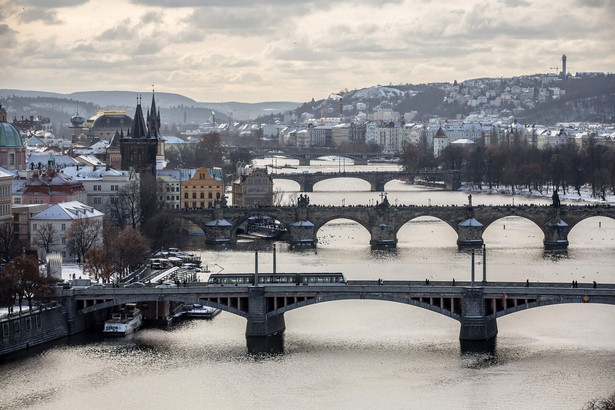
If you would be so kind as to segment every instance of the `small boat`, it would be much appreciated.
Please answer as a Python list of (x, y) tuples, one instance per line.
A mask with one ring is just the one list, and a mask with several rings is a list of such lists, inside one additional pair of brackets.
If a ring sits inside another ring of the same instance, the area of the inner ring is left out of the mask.
[(141, 311), (136, 308), (136, 304), (132, 303), (127, 303), (125, 308), (118, 312), (113, 312), (111, 319), (105, 321), (103, 332), (103, 336), (125, 336), (134, 332), (140, 328), (143, 324)]
[(210, 319), (214, 317), (220, 313), (220, 309), (210, 307), (199, 304), (188, 304), (183, 307), (183, 316), (187, 318), (197, 318)]

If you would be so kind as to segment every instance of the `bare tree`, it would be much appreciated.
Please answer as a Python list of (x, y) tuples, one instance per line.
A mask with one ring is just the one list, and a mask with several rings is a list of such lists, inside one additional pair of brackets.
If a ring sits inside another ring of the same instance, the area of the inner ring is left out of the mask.
[(66, 234), (68, 247), (70, 251), (81, 259), (85, 253), (97, 245), (102, 239), (102, 223), (98, 220), (91, 218), (78, 218), (73, 221)]
[(97, 282), (100, 278), (103, 282), (107, 282), (113, 274), (114, 270), (112, 262), (107, 257), (106, 253), (100, 249), (91, 249), (84, 254), (84, 264), (83, 269), (86, 274), (93, 276)]
[(145, 262), (149, 256), (150, 250), (146, 240), (136, 229), (128, 228), (119, 233), (116, 239), (111, 246), (111, 258), (116, 268), (116, 271), (122, 276), (126, 274), (132, 268), (136, 268)]
[(44, 249), (46, 254), (50, 254), (52, 246), (56, 243), (57, 239), (57, 232), (55, 228), (50, 222), (39, 227), (37, 231), (37, 243)]
[(17, 243), (17, 238), (15, 234), (14, 224), (9, 222), (9, 223), (0, 224), (0, 251), (2, 256), (5, 260), (9, 260), (13, 255), (17, 253), (18, 248)]
[(19, 257), (6, 265), (5, 270), (16, 279), (17, 287), (17, 293), (21, 310), (21, 302), (24, 298), (28, 301), (28, 305), (31, 311), (34, 300), (40, 300), (48, 293), (50, 285), (46, 277), (41, 274), (36, 262), (27, 258)]
[(113, 223), (121, 229), (127, 226), (131, 226), (133, 229), (137, 227), (141, 224), (143, 217), (141, 206), (141, 200), (140, 187), (138, 182), (134, 181), (119, 190), (117, 197), (113, 198), (108, 204), (108, 212)]

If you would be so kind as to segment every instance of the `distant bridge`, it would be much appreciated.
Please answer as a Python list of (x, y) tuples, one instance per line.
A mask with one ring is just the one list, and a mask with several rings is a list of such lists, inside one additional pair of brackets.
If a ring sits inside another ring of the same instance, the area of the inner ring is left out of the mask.
[(399, 154), (385, 153), (360, 153), (355, 152), (345, 153), (339, 153), (331, 151), (319, 151), (313, 150), (310, 152), (299, 150), (280, 149), (278, 150), (251, 150), (252, 158), (285, 157), (291, 159), (295, 159), (299, 160), (299, 165), (304, 166), (310, 165), (310, 161), (329, 156), (337, 156), (352, 159), (355, 165), (366, 165), (369, 160), (381, 159), (392, 160), (399, 158)]
[(59, 290), (69, 313), (76, 320), (82, 316), (129, 303), (142, 303), (167, 301), (192, 304), (196, 303), (220, 309), (247, 319), (246, 336), (248, 347), (251, 352), (267, 352), (280, 349), (283, 344), (282, 336), (285, 329), (284, 312), (319, 303), (343, 300), (360, 300), (367, 299), (401, 303), (433, 311), (460, 322), (460, 339), (462, 346), (470, 347), (494, 341), (497, 334), (497, 318), (523, 310), (549, 305), (569, 303), (595, 303), (615, 305), (615, 284), (600, 284), (593, 287), (589, 284), (582, 284), (577, 288), (571, 288), (569, 283), (554, 283), (482, 282), (478, 283), (464, 282), (434, 282), (428, 285), (423, 282), (399, 281), (349, 281), (348, 284), (313, 285), (222, 286), (193, 283), (186, 287), (160, 289), (152, 287), (140, 288)]
[(442, 181), (448, 190), (458, 190), (461, 186), (461, 182), (460, 171), (450, 170), (421, 170), (419, 171), (392, 171), (384, 172), (380, 171), (366, 172), (336, 172), (294, 173), (275, 173), (269, 175), (274, 179), (282, 179), (294, 181), (298, 183), (302, 192), (313, 192), (313, 188), (316, 183), (327, 179), (344, 178), (355, 178), (370, 182), (371, 191), (383, 192), (386, 183), (393, 180), (397, 180), (421, 178), (427, 181)]
[(370, 243), (373, 248), (395, 248), (398, 240), (397, 235), (402, 226), (418, 217), (432, 217), (442, 220), (457, 233), (457, 244), (459, 249), (482, 248), (484, 230), (494, 222), (504, 217), (515, 216), (530, 220), (540, 228), (544, 235), (543, 244), (546, 251), (566, 251), (568, 247), (568, 233), (578, 223), (587, 218), (599, 216), (603, 216), (615, 219), (615, 207), (604, 205), (591, 206), (587, 205), (576, 206), (566, 205), (560, 207), (527, 205), (513, 206), (508, 205), (496, 206), (428, 206), (404, 205), (398, 206), (316, 206), (240, 208), (184, 209), (180, 211), (180, 216), (191, 221), (201, 227), (205, 233), (205, 243), (210, 245), (231, 244), (236, 242), (238, 229), (252, 216), (267, 216), (277, 220), (288, 230), (281, 239), (287, 241), (292, 245), (314, 247), (317, 243), (317, 233), (322, 226), (331, 221), (338, 219), (348, 219), (356, 222), (365, 228), (370, 234)]

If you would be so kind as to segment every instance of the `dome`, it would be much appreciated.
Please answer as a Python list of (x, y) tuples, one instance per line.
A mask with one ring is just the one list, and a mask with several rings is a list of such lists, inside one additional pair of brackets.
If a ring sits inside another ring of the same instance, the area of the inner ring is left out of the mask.
[(0, 147), (24, 147), (23, 142), (21, 137), (19, 133), (12, 125), (7, 122), (0, 122)]
[(72, 117), (71, 118), (71, 122), (73, 126), (80, 127), (84, 124), (85, 120), (86, 119), (78, 114), (76, 114)]

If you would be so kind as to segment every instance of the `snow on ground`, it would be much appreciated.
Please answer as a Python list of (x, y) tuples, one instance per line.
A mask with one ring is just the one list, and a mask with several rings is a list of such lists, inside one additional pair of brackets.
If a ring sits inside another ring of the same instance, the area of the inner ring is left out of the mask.
[(62, 279), (65, 281), (82, 278), (86, 278), (87, 276), (83, 274), (83, 272), (81, 266), (77, 264), (73, 265), (62, 265)]
[[(615, 194), (606, 194), (606, 201), (604, 201), (599, 197), (591, 197), (591, 186), (585, 186), (580, 189), (581, 195), (578, 195), (576, 190), (567, 190), (566, 195), (562, 194), (561, 189), (558, 193), (560, 200), (585, 202), (598, 205), (599, 204), (615, 204)], [(471, 192), (479, 192), (491, 194), (495, 194), (512, 195), (512, 191), (510, 187), (502, 187), (489, 189), (487, 186), (483, 186), (481, 190), (476, 186), (462, 186), (459, 190)], [(538, 191), (534, 190), (530, 193), (526, 188), (515, 188), (515, 196), (528, 196), (542, 198), (551, 199), (553, 192), (551, 189), (547, 190), (543, 189), (542, 194)]]

